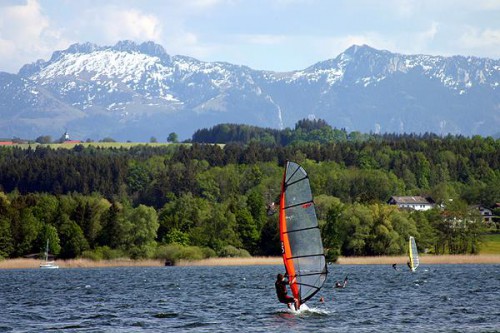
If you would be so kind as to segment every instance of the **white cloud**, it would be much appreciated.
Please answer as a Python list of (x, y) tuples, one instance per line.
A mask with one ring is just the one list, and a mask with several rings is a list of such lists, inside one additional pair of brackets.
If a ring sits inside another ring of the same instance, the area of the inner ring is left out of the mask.
[(244, 42), (252, 44), (265, 45), (275, 45), (280, 44), (287, 40), (289, 38), (288, 37), (280, 35), (272, 35), (257, 34), (253, 35), (240, 35), (239, 38), (242, 42)]
[(395, 13), (399, 16), (401, 17), (408, 18), (414, 16), (418, 11), (420, 9), (421, 1), (413, 0), (395, 0), (390, 2), (386, 2), (386, 6), (388, 6), (388, 9)]
[(435, 39), (434, 38), (438, 32), (438, 29), (439, 25), (437, 22), (433, 22), (429, 28), (421, 33), (420, 34), (421, 39), (426, 40), (426, 41), (429, 40)]
[[(151, 40), (162, 44), (162, 22), (156, 15), (143, 12), (137, 9), (123, 6), (102, 5), (98, 4), (89, 7), (89, 2), (75, 3), (69, 2), (65, 4), (66, 10), (71, 9), (66, 14), (58, 17), (52, 12), (57, 5), (53, 3), (47, 4), (39, 0), (11, 1), (0, 0), (0, 71), (17, 72), (22, 65), (33, 62), (41, 58), (47, 60), (55, 50), (65, 49), (72, 43), (93, 42), (99, 44), (113, 44), (120, 40), (128, 39), (140, 42)], [(65, 28), (57, 28), (56, 23)], [(186, 39), (192, 42), (193, 37)]]
[(183, 31), (179, 31), (173, 34), (169, 34), (167, 43), (162, 44), (166, 47), (168, 53), (188, 56), (200, 59), (201, 60), (206, 57), (211, 55), (214, 51), (219, 49), (219, 46), (213, 45), (208, 45), (200, 43), (199, 38), (195, 33)]
[(432, 22), (428, 28), (422, 31), (417, 31), (413, 34), (407, 35), (402, 37), (398, 44), (404, 47), (406, 51), (405, 53), (413, 53), (411, 54), (420, 53), (426, 53), (421, 50), (429, 50), (429, 47), (435, 39), (439, 31), (440, 24), (437, 22)]
[(196, 15), (203, 12), (215, 9), (221, 6), (236, 5), (240, 0), (172, 0), (168, 1), (162, 0), (159, 2), (166, 7), (184, 16)]
[(53, 49), (53, 46), (58, 44), (53, 40), (59, 38), (59, 32), (51, 27), (49, 18), (43, 15), (38, 0), (29, 0), (23, 3), (15, 3), (3, 5), (0, 14), (0, 70), (12, 72), (16, 72), (23, 64), (32, 62), (41, 56), (48, 56)]
[(235, 1), (221, 0), (189, 0), (187, 1), (183, 1), (188, 5), (197, 8), (205, 8), (214, 7), (224, 3), (231, 3)]
[(281, 6), (300, 5), (310, 5), (314, 4), (315, 0), (275, 0), (275, 3)]
[(94, 6), (90, 9), (84, 10), (82, 17), (76, 24), (76, 39), (80, 42), (88, 41), (101, 45), (110, 45), (125, 39), (140, 42), (151, 40), (164, 46), (167, 52), (172, 55), (179, 54), (202, 58), (213, 53), (217, 46), (213, 44), (209, 45), (207, 41), (200, 41), (199, 33), (190, 28), (190, 24), (198, 14), (204, 15), (217, 6), (232, 1), (224, 0), (161, 0), (155, 12), (152, 3), (147, 6), (142, 6), (140, 10), (132, 6), (135, 4), (119, 5), (115, 2), (111, 5)]
[(483, 9), (488, 10), (500, 10), (500, 2), (497, 0), (481, 0), (474, 4), (477, 6), (478, 6)]
[[(148, 41), (146, 40), (158, 41), (161, 39), (162, 27), (160, 21), (155, 15), (147, 14), (135, 9), (123, 9), (112, 6), (91, 9), (84, 13), (84, 17), (78, 23), (80, 34), (87, 36), (94, 36), (92, 42), (105, 43), (114, 43), (120, 40)], [(85, 37), (82, 36), (80, 42), (86, 42)]]
[(490, 57), (498, 58), (500, 55), (500, 30), (490, 29), (480, 29), (473, 27), (467, 27), (458, 39), (458, 43), (460, 43), (464, 49), (468, 50), (474, 54), (478, 55), (483, 54), (489, 54)]
[(92, 42), (101, 45), (109, 45), (125, 39), (141, 42), (151, 40), (164, 46), (168, 53), (186, 55), (207, 61), (221, 60), (273, 70), (273, 66), (294, 69), (337, 56), (352, 44), (366, 44), (376, 48), (408, 54), (472, 54), (499, 58), (500, 51), (500, 28), (496, 14), (500, 8), (500, 0), (389, 0), (375, 3), (371, 0), (344, 0), (340, 1), (318, 0), (124, 0), (0, 0), (0, 71), (17, 71), (22, 65), (40, 58), (48, 59), (53, 51), (67, 48), (72, 43)]
[(435, 3), (441, 3), (448, 8), (452, 6), (458, 7), (467, 10), (473, 11), (480, 10), (478, 11), (487, 10), (500, 10), (500, 2), (497, 0), (477, 0), (473, 1), (467, 0), (444, 0), (446, 1), (441, 0), (441, 1)]

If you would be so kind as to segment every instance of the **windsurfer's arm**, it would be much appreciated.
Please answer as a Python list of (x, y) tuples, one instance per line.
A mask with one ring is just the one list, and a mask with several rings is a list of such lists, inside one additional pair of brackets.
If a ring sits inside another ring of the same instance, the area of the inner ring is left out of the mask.
[(291, 284), (295, 283), (296, 279), (295, 277), (291, 279), (287, 276), (283, 279), (284, 283), (288, 284), (292, 285)]

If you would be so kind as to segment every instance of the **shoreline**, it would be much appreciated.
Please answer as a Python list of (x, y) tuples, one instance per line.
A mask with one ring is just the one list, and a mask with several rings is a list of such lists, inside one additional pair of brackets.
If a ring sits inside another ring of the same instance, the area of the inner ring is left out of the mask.
[[(61, 268), (93, 268), (116, 267), (163, 267), (166, 261), (159, 259), (153, 260), (141, 260), (121, 259), (94, 261), (86, 259), (74, 259), (70, 260), (56, 260), (55, 263)], [(283, 261), (281, 257), (250, 257), (246, 258), (210, 258), (196, 261), (180, 260), (175, 266), (185, 267), (190, 266), (237, 266), (260, 265), (282, 265)], [(500, 264), (500, 254), (487, 254), (483, 255), (422, 255), (419, 262), (424, 265), (443, 264)], [(405, 265), (408, 260), (408, 256), (375, 256), (373, 257), (340, 257), (335, 264), (342, 265), (387, 265), (398, 264)], [(28, 259), (20, 258), (18, 259), (8, 259), (0, 261), (0, 270), (7, 269), (39, 269), (40, 261), (35, 259)]]
[[(420, 265), (447, 264), (500, 264), (500, 254), (485, 254), (483, 255), (419, 255)], [(408, 261), (408, 256), (376, 256), (372, 257), (339, 257), (337, 264), (356, 265), (362, 265), (366, 264), (373, 265), (373, 264), (380, 265), (387, 265), (398, 264), (405, 265)]]

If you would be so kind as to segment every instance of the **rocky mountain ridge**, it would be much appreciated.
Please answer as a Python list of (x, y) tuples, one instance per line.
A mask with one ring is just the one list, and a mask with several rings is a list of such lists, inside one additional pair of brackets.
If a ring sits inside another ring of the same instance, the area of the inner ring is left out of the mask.
[(352, 46), (335, 58), (317, 63), (305, 69), (284, 73), (254, 70), (248, 67), (221, 62), (204, 62), (187, 56), (170, 56), (161, 45), (150, 42), (139, 44), (128, 41), (122, 41), (113, 46), (100, 46), (88, 43), (71, 45), (67, 50), (54, 52), (50, 60), (37, 62), (23, 66), (18, 74), (0, 73), (0, 131), (3, 137), (13, 136), (34, 138), (41, 135), (59, 135), (67, 129), (72, 133), (72, 137), (81, 139), (111, 137), (120, 140), (147, 141), (152, 135), (162, 142), (170, 132), (176, 132), (183, 138), (189, 138), (195, 130), (221, 123), (239, 123), (275, 128), (292, 127), (298, 120), (308, 117), (324, 118), (330, 125), (350, 131), (373, 132), (405, 132), (474, 135), (497, 135), (500, 131), (500, 60), (459, 56), (449, 57), (418, 55), (403, 55), (375, 49), (368, 46)]

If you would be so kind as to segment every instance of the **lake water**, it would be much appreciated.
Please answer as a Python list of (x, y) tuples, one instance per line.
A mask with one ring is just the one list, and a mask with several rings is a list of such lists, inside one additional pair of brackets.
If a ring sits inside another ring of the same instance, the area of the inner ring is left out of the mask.
[[(294, 315), (276, 300), (274, 287), (275, 275), (283, 270), (282, 266), (194, 267), (109, 268), (42, 270), (0, 270), (0, 332), (306, 332), (500, 332), (500, 265), (421, 265), (414, 274), (405, 269), (397, 272), (389, 265), (329, 265), (330, 272), (325, 287), (308, 304), (310, 311)], [(334, 280), (343, 280), (345, 275), (349, 275), (349, 283), (345, 289), (333, 289)], [(319, 296), (326, 298), (324, 303), (319, 303)]]

